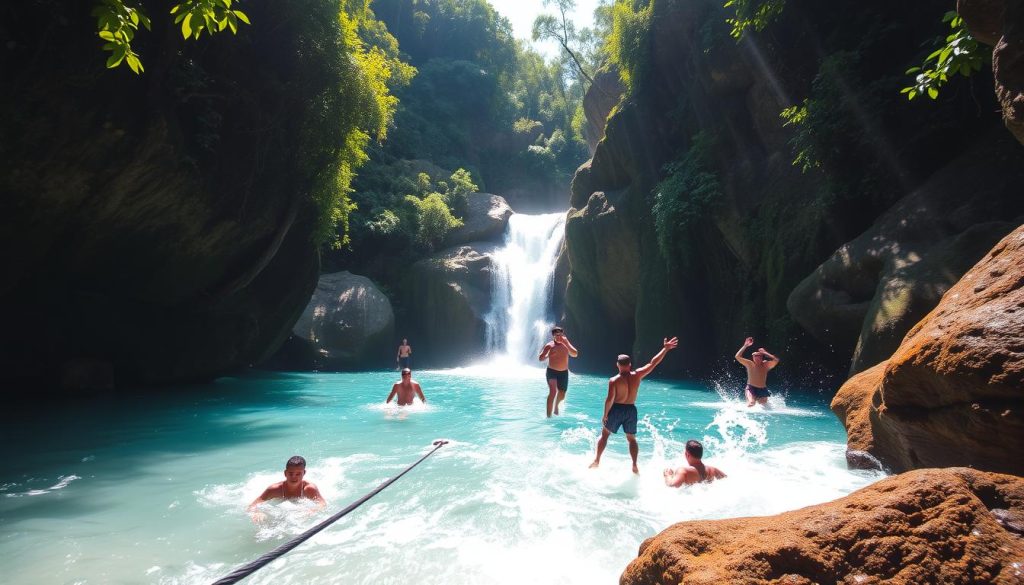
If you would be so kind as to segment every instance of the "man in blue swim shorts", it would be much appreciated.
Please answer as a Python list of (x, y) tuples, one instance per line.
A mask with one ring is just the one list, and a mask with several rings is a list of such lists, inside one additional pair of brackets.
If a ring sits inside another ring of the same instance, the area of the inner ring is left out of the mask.
[(637, 427), (638, 417), (635, 402), (641, 380), (652, 372), (670, 350), (675, 349), (678, 344), (677, 337), (663, 339), (663, 348), (644, 366), (634, 371), (631, 368), (631, 357), (624, 354), (619, 355), (617, 359), (618, 375), (609, 379), (608, 392), (604, 407), (602, 435), (598, 442), (596, 456), (590, 468), (598, 467), (610, 434), (617, 433), (620, 427), (624, 430), (629, 446), (629, 450), (632, 460), (632, 473), (639, 474), (637, 460), (639, 449), (635, 436)]

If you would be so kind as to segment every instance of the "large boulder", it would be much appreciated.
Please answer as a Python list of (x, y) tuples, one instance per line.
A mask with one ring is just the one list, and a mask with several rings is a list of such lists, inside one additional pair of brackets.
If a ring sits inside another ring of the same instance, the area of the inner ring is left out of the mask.
[(1001, 107), (1005, 126), (1024, 144), (1024, 0), (958, 0), (957, 7), (972, 35), (980, 41), (993, 47), (992, 61), (996, 97)]
[(430, 366), (452, 366), (466, 363), (483, 356), (486, 350), (486, 316), (492, 305), (492, 257), (499, 245), (483, 242), (449, 248), (413, 264), (403, 289), (406, 294), (406, 325), (398, 328), (399, 335), (408, 337), (413, 348), (417, 367)]
[(615, 65), (609, 64), (604, 66), (595, 73), (593, 82), (584, 94), (583, 105), (586, 123), (583, 127), (583, 134), (591, 154), (594, 154), (597, 144), (604, 136), (605, 125), (609, 115), (621, 99), (626, 89), (621, 82), (619, 70)]
[(463, 217), (463, 225), (451, 231), (447, 236), (445, 242), (449, 247), (479, 241), (500, 241), (505, 233), (509, 218), (514, 212), (503, 197), (488, 193), (470, 193), (467, 198), (467, 210)]
[(838, 500), (769, 517), (684, 521), (641, 543), (638, 558), (629, 564), (620, 579), (620, 585), (758, 583), (805, 585), (820, 583), (864, 584), (883, 583), (1009, 584), (1021, 582), (1021, 560), (1024, 556), (1024, 482), (1022, 478), (961, 468), (920, 470), (888, 478)]
[(315, 353), (315, 368), (320, 369), (348, 369), (390, 364), (391, 351), (395, 345), (394, 332), (395, 319), (389, 298), (368, 278), (344, 271), (321, 275), (311, 300), (292, 329), (294, 336), (308, 343)]
[(848, 430), (848, 448), (853, 453), (866, 452), (894, 471), (937, 466), (969, 465), (982, 469), (1024, 475), (1024, 418), (1021, 410), (1024, 405), (1024, 225), (1007, 236), (942, 297), (940, 304), (910, 331), (889, 360), (854, 377), (841, 387), (831, 406)]
[(852, 352), (851, 375), (886, 359), (897, 348), (907, 331), (935, 306), (944, 293), (1000, 239), (1017, 226), (1024, 211), (1024, 198), (1001, 196), (1024, 184), (1024, 168), (1017, 159), (999, 156), (997, 145), (1008, 140), (994, 134), (991, 141), (980, 142), (882, 215), (866, 232), (844, 245), (797, 286), (788, 297), (787, 308), (791, 316), (820, 342), (846, 355)]

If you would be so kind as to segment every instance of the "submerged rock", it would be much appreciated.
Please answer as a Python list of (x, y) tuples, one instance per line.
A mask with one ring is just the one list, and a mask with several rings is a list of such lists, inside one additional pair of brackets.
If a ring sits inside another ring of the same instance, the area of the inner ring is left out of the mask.
[(314, 366), (318, 369), (338, 369), (363, 368), (390, 363), (388, 359), (395, 344), (394, 333), (395, 318), (389, 298), (368, 278), (343, 271), (321, 275), (311, 300), (293, 328), (294, 336), (305, 341), (314, 353)]
[(938, 306), (910, 331), (891, 358), (854, 377), (841, 387), (831, 406), (846, 426), (850, 450), (868, 452), (895, 471), (934, 466), (967, 465), (999, 472), (1024, 474), (1024, 416), (1024, 225), (1008, 235), (944, 295)]
[(820, 584), (911, 583), (1021, 583), (1022, 575), (1021, 560), (1024, 556), (1024, 539), (1006, 526), (1006, 518), (1024, 513), (1024, 482), (1022, 478), (961, 468), (920, 470), (888, 478), (835, 501), (769, 517), (684, 521), (641, 543), (638, 558), (629, 565), (619, 580), (622, 585), (760, 583)]

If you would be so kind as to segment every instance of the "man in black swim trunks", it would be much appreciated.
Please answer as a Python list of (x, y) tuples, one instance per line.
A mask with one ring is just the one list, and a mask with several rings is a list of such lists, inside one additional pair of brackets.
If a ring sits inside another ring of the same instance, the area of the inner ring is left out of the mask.
[(618, 356), (617, 363), (619, 374), (609, 379), (608, 393), (604, 407), (602, 435), (598, 442), (596, 456), (590, 468), (598, 467), (610, 433), (617, 433), (621, 426), (626, 435), (632, 460), (633, 473), (638, 474), (637, 458), (639, 448), (635, 437), (638, 419), (635, 403), (640, 383), (663, 359), (667, 353), (678, 346), (678, 338), (663, 339), (663, 348), (653, 357), (649, 363), (635, 371), (631, 370), (631, 357), (624, 354)]
[(779, 359), (775, 356), (767, 352), (763, 347), (752, 353), (752, 359), (743, 358), (743, 354), (747, 348), (753, 345), (754, 341), (752, 337), (748, 337), (735, 355), (735, 359), (743, 365), (747, 372), (747, 384), (745, 388), (745, 392), (748, 402), (746, 406), (750, 407), (757, 403), (763, 406), (767, 406), (768, 397), (771, 395), (766, 386), (767, 373), (778, 365)]
[(545, 345), (539, 356), (539, 361), (549, 360), (546, 372), (546, 378), (549, 389), (549, 394), (547, 400), (547, 417), (559, 414), (559, 406), (565, 397), (568, 381), (568, 365), (569, 357), (578, 357), (578, 352), (565, 335), (562, 327), (556, 326), (551, 329), (553, 339)]

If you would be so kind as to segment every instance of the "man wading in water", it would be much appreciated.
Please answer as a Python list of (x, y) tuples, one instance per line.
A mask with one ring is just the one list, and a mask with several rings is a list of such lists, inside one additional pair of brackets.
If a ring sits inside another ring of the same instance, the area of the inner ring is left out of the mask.
[(261, 522), (265, 520), (265, 514), (256, 510), (257, 505), (265, 501), (276, 499), (297, 499), (305, 497), (312, 500), (318, 504), (318, 509), (322, 509), (326, 506), (326, 502), (320, 493), (316, 485), (303, 479), (306, 472), (306, 462), (303, 457), (296, 455), (288, 460), (284, 471), (285, 481), (272, 484), (248, 506), (247, 510), (254, 521)]
[(678, 338), (663, 339), (663, 348), (644, 366), (634, 371), (631, 370), (631, 357), (624, 354), (618, 355), (617, 364), (619, 374), (609, 379), (608, 392), (604, 407), (602, 435), (598, 442), (596, 456), (590, 468), (597, 468), (611, 432), (616, 434), (621, 426), (626, 435), (632, 460), (632, 473), (639, 474), (637, 460), (639, 448), (635, 437), (638, 419), (635, 402), (642, 379), (653, 371), (669, 351), (678, 347)]
[(775, 368), (779, 362), (778, 358), (767, 352), (764, 348), (760, 348), (752, 354), (752, 360), (743, 357), (744, 351), (754, 343), (753, 338), (748, 336), (734, 358), (744, 366), (747, 372), (747, 384), (745, 388), (745, 392), (748, 402), (746, 406), (750, 407), (754, 405), (755, 401), (763, 406), (767, 406), (768, 397), (771, 395), (767, 388), (766, 380), (769, 371)]
[(539, 362), (548, 359), (548, 366), (546, 372), (546, 377), (549, 390), (549, 395), (547, 399), (547, 417), (559, 414), (559, 406), (565, 397), (568, 381), (568, 363), (569, 357), (578, 357), (578, 351), (565, 336), (562, 327), (554, 326), (551, 331), (554, 339), (545, 345), (539, 356)]
[(664, 470), (663, 474), (666, 485), (670, 487), (679, 487), (683, 485), (691, 485), (697, 483), (709, 483), (717, 479), (722, 479), (727, 476), (719, 469), (710, 465), (706, 465), (702, 462), (703, 450), (702, 444), (695, 440), (688, 440), (685, 446), (685, 458), (686, 464), (675, 470), (669, 468)]
[(386, 400), (386, 404), (391, 402), (392, 398), (397, 397), (399, 406), (413, 405), (414, 397), (418, 395), (421, 401), (425, 404), (426, 400), (422, 391), (420, 384), (411, 378), (411, 370), (405, 367), (401, 372), (401, 380), (393, 384), (392, 389)]

